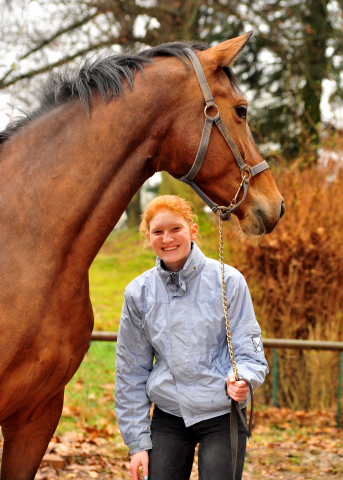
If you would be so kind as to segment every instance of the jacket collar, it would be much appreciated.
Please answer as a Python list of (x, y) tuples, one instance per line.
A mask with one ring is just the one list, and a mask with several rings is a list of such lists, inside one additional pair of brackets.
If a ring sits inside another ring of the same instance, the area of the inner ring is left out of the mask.
[[(191, 252), (184, 265), (182, 269), (178, 272), (174, 272), (176, 279), (176, 284), (186, 291), (186, 285), (190, 282), (200, 273), (203, 268), (205, 264), (206, 258), (197, 245), (192, 241), (192, 247)], [(171, 280), (172, 276), (170, 271), (166, 270), (162, 267), (162, 260), (157, 255), (156, 262), (156, 268), (164, 283), (165, 284), (172, 283)]]

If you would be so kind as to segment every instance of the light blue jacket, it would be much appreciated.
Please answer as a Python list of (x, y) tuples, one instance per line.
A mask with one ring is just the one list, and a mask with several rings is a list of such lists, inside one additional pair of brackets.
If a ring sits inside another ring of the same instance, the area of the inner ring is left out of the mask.
[[(174, 273), (164, 270), (157, 256), (157, 266), (139, 276), (127, 286), (118, 335), (115, 392), (115, 405), (118, 424), (125, 442), (129, 447), (131, 454), (152, 448), (150, 436), (150, 407), (153, 402), (164, 412), (183, 417), (186, 426), (230, 412), (230, 404), (224, 390), (224, 385), (228, 375), (232, 371), (227, 342), (221, 292), (221, 278), (219, 262), (205, 257), (198, 247), (193, 243), (191, 253), (181, 271)], [(245, 279), (235, 268), (225, 265), (225, 277), (229, 310), (229, 317), (235, 357), (239, 375), (251, 381), (254, 389), (262, 383), (269, 368), (264, 355), (260, 328), (256, 320), (250, 295)], [(240, 405), (246, 406), (247, 400)]]

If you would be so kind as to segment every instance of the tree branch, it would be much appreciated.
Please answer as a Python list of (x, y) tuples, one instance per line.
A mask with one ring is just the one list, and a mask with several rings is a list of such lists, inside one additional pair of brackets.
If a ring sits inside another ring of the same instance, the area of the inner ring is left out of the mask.
[(7, 88), (21, 80), (25, 79), (29, 79), (37, 75), (48, 72), (54, 68), (58, 67), (73, 60), (78, 57), (82, 56), (91, 51), (93, 51), (103, 47), (112, 45), (118, 43), (118, 38), (113, 38), (88, 47), (78, 51), (75, 54), (64, 57), (58, 61), (40, 68), (38, 69), (32, 70), (26, 73), (16, 76), (7, 82), (3, 83), (0, 83), (0, 90)]
[[(25, 54), (21, 56), (21, 59), (24, 59), (28, 57), (32, 54), (40, 50), (44, 47), (48, 45), (52, 42), (57, 38), (64, 34), (74, 30), (80, 27), (86, 23), (94, 18), (98, 13), (99, 12), (89, 15), (82, 19), (65, 28), (60, 30), (52, 35), (51, 37), (44, 39), (38, 44), (30, 50), (28, 50)], [(5, 88), (1, 86), (6, 79), (13, 71), (13, 67), (6, 72), (2, 78), (0, 78), (0, 89)], [(10, 85), (10, 83), (6, 83), (8, 84), (3, 84), (6, 86)]]
[(94, 14), (86, 16), (86, 17), (81, 20), (80, 20), (65, 28), (60, 30), (54, 34), (49, 38), (42, 40), (38, 45), (27, 52), (20, 58), (24, 59), (28, 57), (28, 56), (44, 47), (45, 46), (49, 44), (53, 41), (60, 36), (64, 34), (72, 31), (80, 27), (97, 16), (99, 12), (95, 12)]

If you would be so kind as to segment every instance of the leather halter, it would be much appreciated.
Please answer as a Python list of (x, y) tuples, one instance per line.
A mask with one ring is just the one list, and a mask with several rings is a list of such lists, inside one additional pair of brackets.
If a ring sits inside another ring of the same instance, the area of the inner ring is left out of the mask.
[[(189, 185), (203, 200), (211, 209), (215, 213), (223, 220), (229, 220), (230, 216), (241, 204), (245, 199), (247, 192), (250, 179), (254, 176), (269, 168), (268, 163), (264, 161), (252, 167), (246, 165), (232, 136), (219, 114), (219, 110), (214, 100), (201, 65), (196, 55), (193, 50), (186, 48), (186, 54), (192, 64), (198, 80), (206, 105), (204, 110), (205, 118), (205, 122), (199, 147), (194, 163), (188, 173), (179, 180)], [(219, 206), (210, 199), (193, 181), (200, 169), (206, 155), (212, 129), (214, 123), (224, 138), (231, 150), (241, 173), (242, 179), (241, 183), (235, 196), (229, 207)], [(217, 113), (213, 118), (207, 114), (207, 110), (212, 107), (216, 109)], [(238, 202), (236, 201), (239, 193), (243, 188), (243, 198)]]

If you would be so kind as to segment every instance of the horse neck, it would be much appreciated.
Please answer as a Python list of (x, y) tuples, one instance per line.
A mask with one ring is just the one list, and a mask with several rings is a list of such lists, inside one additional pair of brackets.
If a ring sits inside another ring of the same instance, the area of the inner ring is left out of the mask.
[[(154, 97), (151, 92), (144, 96), (137, 80), (133, 92), (125, 92), (125, 100), (118, 98), (105, 105), (96, 94), (91, 105), (90, 119), (79, 101), (73, 101), (54, 110), (31, 124), (8, 143), (7, 149), (9, 157), (8, 174), (8, 199), (12, 199), (8, 213), (11, 217), (12, 227), (17, 237), (22, 239), (23, 253), (30, 256), (41, 254), (48, 256), (55, 268), (73, 268), (75, 264), (80, 274), (85, 274), (104, 241), (124, 211), (131, 198), (138, 189), (156, 170), (156, 161), (159, 145), (167, 127), (168, 119), (164, 120), (158, 112), (161, 101), (161, 92)], [(15, 186), (10, 180), (15, 168), (16, 174)]]

